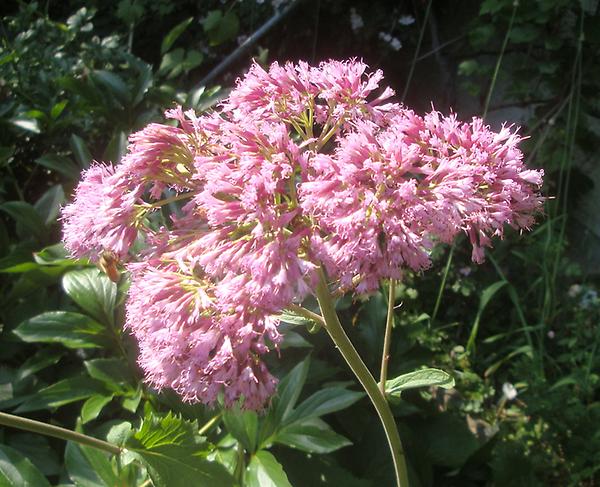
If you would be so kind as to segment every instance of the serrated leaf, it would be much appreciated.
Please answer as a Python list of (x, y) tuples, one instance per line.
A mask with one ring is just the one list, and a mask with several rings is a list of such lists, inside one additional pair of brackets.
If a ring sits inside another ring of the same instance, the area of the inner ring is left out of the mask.
[(150, 415), (145, 418), (140, 429), (128, 443), (127, 448), (136, 454), (147, 466), (152, 480), (157, 486), (174, 487), (188, 487), (192, 485), (202, 487), (222, 486), (227, 487), (235, 485), (235, 480), (222, 465), (209, 461), (201, 457), (206, 454), (206, 445), (197, 434), (198, 428), (197, 423), (184, 420), (170, 413), (162, 418)]
[(54, 409), (64, 405), (79, 401), (87, 398), (93, 395), (105, 392), (102, 383), (88, 377), (79, 376), (65, 379), (42, 389), (21, 404), (15, 411), (16, 413), (34, 411), (45, 409)]
[(287, 422), (290, 424), (297, 421), (314, 417), (318, 417), (347, 408), (362, 398), (365, 393), (352, 391), (338, 387), (330, 387), (319, 391), (314, 394), (301, 403), (291, 414)]
[(12, 448), (4, 445), (0, 445), (0, 486), (5, 487), (50, 487), (50, 484), (44, 476), (32, 463), (20, 453)]
[(47, 154), (35, 159), (36, 163), (42, 166), (62, 174), (72, 180), (77, 180), (80, 175), (80, 169), (74, 164), (72, 160), (66, 157), (53, 154)]
[(74, 482), (77, 487), (98, 487), (115, 486), (120, 485), (119, 479), (114, 471), (108, 456), (106, 453), (96, 449), (68, 442), (65, 453), (65, 465), (70, 479)]
[(62, 282), (63, 288), (67, 294), (82, 308), (99, 321), (110, 326), (114, 325), (114, 311), (117, 293), (117, 285), (97, 269), (93, 268), (71, 271), (63, 276)]
[(161, 46), (161, 54), (165, 54), (172, 46), (175, 42), (191, 23), (193, 21), (193, 17), (189, 17), (171, 29), (163, 39)]
[(19, 324), (13, 332), (22, 340), (29, 343), (59, 343), (66, 347), (75, 349), (84, 348), (99, 348), (109, 343), (105, 334), (105, 326), (82, 314), (64, 311), (52, 311), (38, 315)]
[(114, 395), (103, 395), (99, 394), (89, 397), (84, 403), (81, 410), (81, 420), (83, 424), (85, 424), (97, 418), (102, 410), (112, 399)]
[(245, 487), (292, 487), (281, 465), (272, 454), (262, 449), (252, 457), (244, 475), (244, 483)]
[(348, 439), (343, 436), (338, 434), (326, 423), (318, 418), (311, 418), (296, 422), (284, 427), (275, 437), (275, 442), (310, 453), (326, 454), (352, 444)]
[(453, 377), (447, 373), (438, 369), (428, 368), (401, 375), (393, 379), (386, 381), (386, 394), (399, 397), (402, 391), (415, 388), (434, 386), (441, 387), (447, 389), (454, 387), (455, 382)]

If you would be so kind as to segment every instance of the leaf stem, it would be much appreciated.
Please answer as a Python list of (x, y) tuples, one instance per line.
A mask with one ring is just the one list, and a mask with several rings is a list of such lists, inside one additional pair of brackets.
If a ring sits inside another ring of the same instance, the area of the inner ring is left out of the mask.
[(388, 304), (386, 320), (386, 324), (382, 354), (379, 385), (381, 394), (385, 397), (385, 389), (387, 377), (388, 365), (390, 355), (391, 335), (394, 321), (395, 285), (396, 283), (394, 279), (390, 279), (389, 283)]
[(314, 321), (321, 325), (325, 326), (325, 319), (320, 315), (300, 306), (294, 304), (290, 304), (287, 308), (294, 313), (303, 317), (311, 321)]
[(82, 445), (89, 446), (109, 453), (114, 455), (118, 455), (122, 452), (121, 448), (113, 444), (67, 429), (31, 419), (0, 412), (0, 424), (40, 434), (78, 443)]
[(408, 487), (408, 474), (402, 446), (395, 420), (385, 396), (381, 392), (375, 380), (346, 334), (336, 313), (333, 300), (328, 288), (326, 279), (323, 270), (319, 268), (319, 280), (316, 290), (316, 296), (322, 312), (326, 328), (334, 343), (368, 395), (378, 414), (384, 429), (391, 451), (395, 471), (396, 483), (398, 487)]
[(438, 313), (444, 291), (450, 267), (452, 262), (455, 244), (453, 243), (450, 250), (440, 285), (437, 296), (433, 311), (430, 320), (430, 327), (432, 327), (434, 323)]

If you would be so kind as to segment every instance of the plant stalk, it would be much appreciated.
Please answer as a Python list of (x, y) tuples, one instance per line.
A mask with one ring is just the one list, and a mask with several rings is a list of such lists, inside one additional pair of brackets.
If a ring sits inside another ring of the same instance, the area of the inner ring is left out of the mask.
[(320, 306), (322, 314), (326, 324), (325, 326), (334, 343), (368, 395), (378, 414), (382, 424), (391, 450), (395, 473), (397, 487), (408, 487), (408, 475), (404, 453), (395, 420), (385, 396), (381, 392), (377, 383), (357, 352), (344, 330), (337, 315), (332, 297), (329, 291), (323, 270), (319, 269), (319, 280), (316, 290), (316, 296)]
[(12, 427), (40, 434), (78, 443), (82, 445), (92, 447), (109, 453), (115, 455), (119, 455), (122, 449), (116, 445), (67, 429), (31, 419), (0, 412), (0, 425)]
[(380, 373), (380, 380), (379, 385), (381, 393), (385, 398), (385, 388), (387, 377), (388, 365), (390, 354), (391, 336), (394, 320), (395, 287), (395, 280), (390, 278), (389, 285), (388, 304), (383, 348)]

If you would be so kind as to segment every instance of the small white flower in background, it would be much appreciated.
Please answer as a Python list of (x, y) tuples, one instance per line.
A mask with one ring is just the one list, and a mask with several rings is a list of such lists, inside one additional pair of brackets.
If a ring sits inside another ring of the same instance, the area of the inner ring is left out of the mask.
[(386, 32), (381, 31), (380, 33), (379, 31), (379, 38), (385, 42), (389, 44), (389, 45), (393, 50), (398, 51), (402, 46), (402, 45), (401, 41), (397, 38)]
[(515, 388), (513, 384), (507, 382), (503, 384), (502, 389), (503, 395), (508, 401), (512, 400), (516, 398), (518, 393), (516, 388)]
[(574, 298), (581, 292), (582, 288), (583, 287), (579, 284), (575, 284), (571, 285), (568, 291), (568, 296), (572, 298)]
[(463, 266), (465, 267), (461, 267), (458, 271), (461, 275), (466, 277), (470, 275), (472, 271), (472, 268), (469, 266)]
[(393, 37), (389, 43), (391, 48), (396, 51), (397, 51), (402, 47), (402, 43), (401, 42), (398, 38), (394, 37)]
[(554, 339), (556, 335), (554, 331), (553, 330), (549, 330), (547, 333), (547, 337), (550, 339)]
[(579, 304), (581, 308), (586, 309), (590, 308), (593, 305), (598, 303), (598, 294), (596, 290), (592, 289), (587, 289), (584, 293), (581, 298)]
[(362, 28), (364, 26), (364, 22), (362, 17), (357, 13), (355, 8), (353, 6), (350, 10), (350, 22), (352, 30), (355, 32)]
[(409, 15), (402, 15), (398, 20), (398, 21), (401, 25), (406, 26), (413, 24), (415, 22), (415, 18), (413, 16)]

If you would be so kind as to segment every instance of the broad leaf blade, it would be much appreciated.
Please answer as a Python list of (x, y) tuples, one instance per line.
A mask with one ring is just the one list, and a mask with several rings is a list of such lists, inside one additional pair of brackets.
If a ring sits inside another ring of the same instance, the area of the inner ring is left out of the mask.
[(3, 487), (25, 487), (23, 486), (41, 487), (50, 486), (50, 484), (40, 471), (26, 458), (17, 451), (12, 448), (0, 444), (0, 485)]
[(363, 397), (365, 393), (352, 391), (338, 387), (330, 387), (317, 392), (304, 401), (293, 411), (289, 417), (288, 424), (302, 419), (317, 417), (347, 408)]
[(262, 449), (253, 456), (248, 466), (244, 476), (244, 485), (247, 487), (292, 487), (281, 465), (272, 454)]
[(84, 348), (100, 348), (108, 343), (104, 326), (85, 315), (77, 313), (64, 311), (50, 311), (34, 317), (23, 322), (13, 331), (21, 340), (31, 343), (59, 343), (66, 347), (75, 349)]
[(327, 454), (352, 444), (348, 439), (343, 436), (338, 434), (328, 425), (323, 421), (318, 418), (309, 418), (309, 419), (296, 422), (285, 427), (275, 436), (275, 442), (309, 453)]
[(408, 389), (433, 386), (441, 387), (447, 389), (454, 387), (455, 382), (453, 377), (447, 373), (439, 369), (427, 368), (402, 375), (390, 380), (386, 381), (386, 393), (393, 396), (400, 396), (401, 392)]
[(94, 448), (82, 446), (68, 441), (65, 453), (65, 463), (68, 474), (77, 487), (96, 487), (115, 486), (120, 484), (119, 479), (112, 467), (111, 463), (107, 454)]
[(114, 311), (117, 293), (117, 285), (97, 269), (93, 268), (71, 271), (64, 275), (62, 282), (65, 292), (82, 308), (99, 321), (110, 326), (114, 325)]

